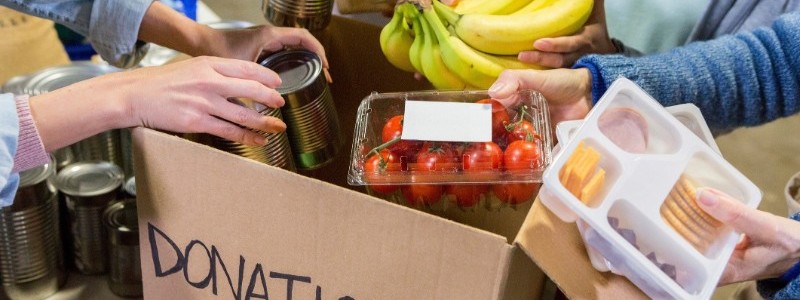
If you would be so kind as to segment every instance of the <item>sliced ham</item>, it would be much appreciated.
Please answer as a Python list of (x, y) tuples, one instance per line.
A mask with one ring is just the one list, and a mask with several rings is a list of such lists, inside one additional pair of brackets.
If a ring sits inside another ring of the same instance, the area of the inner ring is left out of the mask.
[(598, 127), (605, 136), (620, 148), (631, 153), (645, 153), (648, 141), (648, 127), (647, 122), (643, 116), (632, 109), (626, 108), (612, 108), (603, 113), (598, 120)]

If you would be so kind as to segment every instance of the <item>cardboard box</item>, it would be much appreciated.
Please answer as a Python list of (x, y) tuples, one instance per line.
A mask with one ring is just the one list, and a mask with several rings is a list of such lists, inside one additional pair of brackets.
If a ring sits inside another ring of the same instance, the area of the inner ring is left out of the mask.
[(136, 168), (142, 269), (145, 299), (247, 299), (251, 298), (274, 299), (537, 299), (541, 292), (544, 276), (516, 243), (509, 244), (503, 236), (458, 223), (230, 154), (171, 135), (138, 127), (133, 133)]
[(391, 66), (382, 55), (378, 41), (380, 27), (334, 16), (330, 26), (317, 36), (326, 48), (334, 82), (331, 88), (346, 145), (333, 162), (319, 169), (296, 174), (233, 155), (165, 133), (139, 128), (133, 132), (136, 171), (144, 295), (146, 299), (521, 299), (539, 299), (542, 293), (545, 276), (515, 241), (531, 205), (497, 213), (472, 213), (455, 210), (439, 216), (411, 209), (366, 195), (362, 187), (347, 186), (346, 180), (356, 109), (363, 98), (371, 92), (409, 91), (430, 89), (429, 84)]

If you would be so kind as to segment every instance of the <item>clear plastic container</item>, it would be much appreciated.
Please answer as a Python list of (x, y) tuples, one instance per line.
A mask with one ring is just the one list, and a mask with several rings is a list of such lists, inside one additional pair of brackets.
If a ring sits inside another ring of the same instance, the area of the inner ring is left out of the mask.
[(491, 99), (485, 91), (421, 91), (398, 93), (373, 93), (363, 99), (358, 110), (348, 177), (349, 185), (365, 185), (370, 194), (390, 201), (417, 208), (436, 211), (458, 208), (466, 211), (482, 208), (494, 211), (506, 207), (514, 208), (535, 198), (541, 185), (542, 173), (552, 160), (552, 137), (546, 100), (537, 92), (531, 91), (520, 92), (507, 99)]
[(755, 185), (719, 155), (701, 115), (682, 109), (668, 111), (632, 82), (622, 78), (615, 82), (579, 126), (564, 134), (565, 127), (560, 128), (561, 150), (543, 176), (543, 187), (539, 196), (543, 203), (564, 221), (577, 223), (594, 268), (603, 271), (610, 271), (627, 277), (650, 297), (658, 299), (708, 299), (713, 292), (738, 238), (736, 233), (700, 209), (694, 201), (700, 188), (711, 187), (723, 191), (750, 207), (756, 207), (761, 199), (761, 193)]

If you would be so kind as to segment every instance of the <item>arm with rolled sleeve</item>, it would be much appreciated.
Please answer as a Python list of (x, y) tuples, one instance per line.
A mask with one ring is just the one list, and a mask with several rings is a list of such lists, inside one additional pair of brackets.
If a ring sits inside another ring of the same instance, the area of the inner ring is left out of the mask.
[(19, 11), (44, 18), (50, 19), (88, 37), (96, 51), (107, 61), (116, 66), (125, 68), (135, 66), (147, 51), (146, 44), (138, 40), (139, 27), (148, 8), (152, 4), (152, 0), (73, 0), (59, 1), (37, 0), (0, 0), (0, 4)]

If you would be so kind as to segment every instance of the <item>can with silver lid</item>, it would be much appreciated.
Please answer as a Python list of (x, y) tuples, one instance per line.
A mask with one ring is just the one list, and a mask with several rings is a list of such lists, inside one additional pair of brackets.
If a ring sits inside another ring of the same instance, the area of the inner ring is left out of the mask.
[[(224, 151), (255, 160), (269, 165), (285, 169), (291, 171), (296, 171), (291, 149), (286, 132), (272, 133), (268, 133), (255, 131), (267, 137), (267, 144), (263, 146), (251, 146), (242, 144), (218, 137), (213, 137), (214, 141), (214, 147)], [(247, 98), (231, 98), (229, 101), (257, 111), (263, 115), (271, 116), (283, 120), (280, 109), (273, 109)]]
[(284, 99), (286, 104), (280, 109), (287, 126), (287, 132), (294, 158), (296, 167), (303, 170), (312, 170), (323, 166), (331, 162), (339, 151), (343, 143), (338, 117), (330, 89), (322, 70), (322, 63), (319, 57), (313, 52), (306, 50), (297, 49), (278, 52), (261, 61), (261, 65), (275, 71), (280, 76), (282, 83), (277, 89)]
[(109, 234), (109, 268), (108, 281), (109, 287), (114, 294), (124, 297), (135, 297), (142, 296), (142, 279), (139, 248), (138, 223), (136, 203), (134, 199), (126, 199), (119, 201), (115, 201), (105, 209), (103, 216), (104, 223)]
[(74, 263), (79, 272), (89, 275), (94, 274), (101, 274), (107, 272), (107, 233), (102, 221), (102, 214), (107, 205), (115, 199), (124, 179), (123, 171), (117, 166), (109, 162), (80, 162), (71, 165), (59, 172), (56, 178), (56, 185), (59, 191), (64, 194), (70, 218), (70, 228), (72, 235), (72, 250), (74, 258)]
[(58, 226), (58, 194), (49, 181), (55, 176), (55, 164), (52, 162), (20, 173), (19, 189), (12, 205), (0, 209), (0, 276), (6, 295), (12, 299), (42, 299), (54, 294), (66, 279), (66, 275)]

